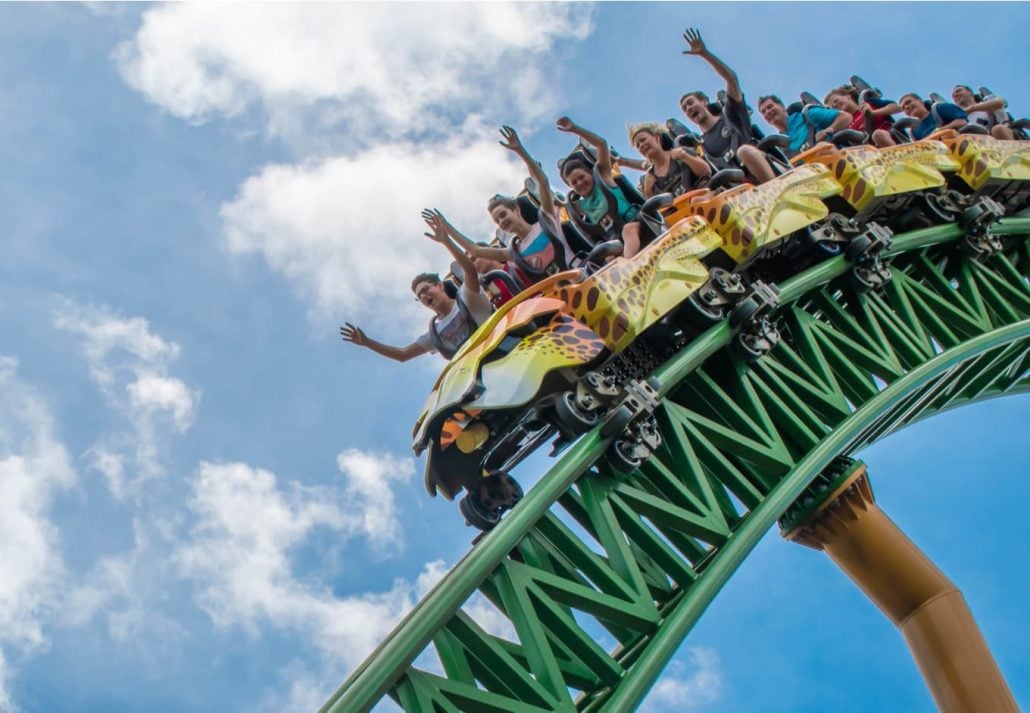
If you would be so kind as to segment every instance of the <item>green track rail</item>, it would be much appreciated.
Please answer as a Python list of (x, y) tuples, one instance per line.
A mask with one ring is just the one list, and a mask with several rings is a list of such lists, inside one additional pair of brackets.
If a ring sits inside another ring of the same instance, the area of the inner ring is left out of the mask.
[[(709, 330), (656, 371), (663, 399), (657, 413), (664, 445), (634, 474), (618, 474), (602, 458), (608, 445), (595, 429), (568, 449), (523, 501), (430, 591), (321, 709), (321, 713), (366, 712), (388, 695), (408, 711), (451, 713), (462, 711), (630, 711), (636, 709), (708, 605), (768, 529), (836, 456), (851, 454), (909, 424), (949, 408), (1030, 389), (1030, 241), (1030, 219), (1013, 218), (995, 225), (994, 233), (1005, 237), (1005, 250), (981, 262), (964, 259), (955, 247), (962, 236), (958, 226), (941, 226), (897, 236), (888, 253), (894, 280), (881, 292), (859, 295), (847, 288), (844, 258), (832, 259), (782, 284), (777, 320), (784, 339), (771, 353), (751, 365), (736, 358), (729, 347), (733, 334), (725, 322)], [(494, 604), (512, 625), (505, 637), (485, 632), (465, 609), (480, 595)]]

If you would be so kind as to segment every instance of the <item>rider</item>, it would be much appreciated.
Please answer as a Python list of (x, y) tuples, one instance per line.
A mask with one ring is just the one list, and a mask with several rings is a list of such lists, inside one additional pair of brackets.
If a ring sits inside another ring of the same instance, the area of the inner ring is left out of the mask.
[(369, 349), (383, 356), (402, 362), (428, 352), (437, 352), (446, 359), (450, 359), (476, 328), (488, 319), (492, 311), (490, 300), (481, 287), (475, 267), (470, 257), (450, 240), (443, 226), (433, 225), (433, 232), (425, 234), (431, 239), (445, 246), (460, 266), (465, 276), (476, 275), (476, 279), (465, 279), (459, 291), (452, 297), (437, 274), (423, 273), (414, 278), (411, 287), (416, 299), (433, 312), (427, 332), (405, 347), (392, 346), (370, 338), (358, 327), (348, 322), (341, 326), (340, 331), (343, 340)]
[[(498, 308), (517, 294), (524, 286), (524, 280), (515, 266), (510, 263), (484, 257), (471, 257), (482, 286), (486, 291), (494, 308)], [(438, 209), (424, 209), (421, 216), (434, 231), (438, 225), (443, 227), (449, 237), (467, 254), (476, 248), (490, 248), (490, 244), (474, 242), (454, 227)], [(498, 273), (503, 273), (498, 280), (492, 278)]]
[(919, 95), (910, 92), (900, 98), (899, 103), (902, 111), (909, 116), (919, 120), (919, 124), (912, 129), (912, 135), (917, 141), (925, 138), (937, 130), (952, 129), (959, 129), (967, 123), (967, 113), (957, 105), (945, 102), (941, 102), (936, 105), (937, 112), (933, 112)]
[[(623, 253), (624, 257), (632, 257), (640, 250), (640, 224), (636, 219), (640, 207), (631, 202), (615, 181), (612, 174), (612, 157), (607, 142), (596, 134), (576, 124), (567, 117), (561, 117), (556, 121), (557, 129), (574, 134), (596, 151), (598, 173), (608, 192), (616, 199), (618, 216), (622, 223), (620, 233), (624, 246)], [(601, 188), (595, 184), (593, 169), (584, 159), (574, 157), (565, 160), (560, 169), (563, 180), (577, 195), (578, 206), (592, 223), (599, 225), (608, 214), (608, 200)]]
[(966, 85), (955, 85), (951, 95), (954, 103), (966, 112), (968, 123), (977, 124), (990, 130), (992, 136), (997, 139), (1004, 140), (1015, 140), (1014, 131), (1006, 124), (1010, 118), (1005, 110), (1006, 103), (1003, 97), (995, 95), (987, 95), (978, 101), (971, 88)]
[(711, 168), (709, 164), (692, 152), (680, 147), (667, 150), (662, 146), (661, 137), (663, 129), (654, 122), (630, 126), (628, 130), (630, 143), (644, 156), (648, 163), (643, 185), (643, 193), (647, 198), (660, 193), (670, 193), (677, 196), (691, 190), (711, 176)]
[(718, 169), (731, 168), (743, 166), (754, 179), (763, 182), (773, 179), (775, 174), (762, 152), (750, 143), (753, 139), (750, 119), (737, 76), (724, 62), (709, 51), (697, 30), (689, 27), (683, 35), (689, 47), (683, 54), (699, 56), (704, 59), (726, 83), (726, 100), (720, 112), (713, 114), (707, 95), (700, 91), (693, 91), (683, 95), (680, 101), (681, 110), (702, 132), (705, 157)]
[[(776, 94), (759, 97), (759, 111), (767, 123), (788, 136), (790, 140), (787, 152), (789, 156), (798, 154), (805, 148), (809, 138), (809, 128), (799, 102), (786, 107), (781, 99)], [(833, 133), (848, 128), (852, 117), (844, 111), (811, 105), (808, 110), (808, 118), (815, 130), (815, 138), (817, 142), (826, 139)]]
[[(533, 275), (520, 270), (527, 285), (542, 279), (544, 275), (571, 264), (575, 256), (565, 239), (560, 223), (549, 182), (539, 163), (528, 153), (514, 129), (505, 125), (500, 131), (504, 139), (500, 144), (520, 156), (539, 189), (540, 203), (537, 222), (531, 224), (525, 219), (516, 200), (508, 196), (496, 195), (488, 201), (487, 210), (495, 223), (502, 231), (512, 234), (516, 237), (509, 246), (503, 248), (482, 246), (470, 242), (464, 246), (471, 258), (484, 258), (500, 262), (519, 264), (520, 259), (533, 269)], [(560, 248), (562, 256), (555, 254), (555, 245)]]
[(859, 93), (853, 86), (846, 84), (832, 89), (825, 97), (824, 102), (828, 107), (848, 113), (851, 117), (850, 129), (861, 132), (866, 131), (866, 122), (865, 111), (869, 111), (874, 122), (869, 134), (874, 145), (880, 147), (896, 145), (889, 133), (889, 128), (892, 122), (891, 115), (901, 110), (896, 102), (876, 96), (867, 96), (862, 106), (858, 105)]

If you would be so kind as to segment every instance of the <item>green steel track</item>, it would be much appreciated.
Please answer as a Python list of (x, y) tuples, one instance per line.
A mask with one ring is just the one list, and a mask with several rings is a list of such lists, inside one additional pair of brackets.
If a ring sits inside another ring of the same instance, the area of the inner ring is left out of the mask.
[[(851, 454), (915, 421), (963, 404), (1030, 390), (1030, 285), (1030, 219), (1012, 218), (995, 225), (994, 233), (1004, 237), (1005, 250), (980, 262), (964, 259), (956, 248), (962, 232), (952, 224), (899, 235), (887, 253), (894, 279), (882, 292), (858, 295), (847, 287), (845, 259), (832, 259), (782, 284), (777, 321), (784, 339), (771, 353), (751, 365), (735, 357), (729, 347), (734, 335), (726, 322), (712, 328), (655, 372), (664, 398), (657, 413), (664, 444), (638, 471), (627, 475), (611, 470), (603, 456), (608, 445), (595, 429), (569, 448), (519, 505), (437, 584), (323, 706), (322, 713), (367, 711), (388, 694), (407, 711), (454, 713), (461, 711), (634, 711), (711, 601), (764, 534), (835, 456)], [(485, 632), (463, 608), (482, 595), (506, 615), (515, 634), (501, 637)]]

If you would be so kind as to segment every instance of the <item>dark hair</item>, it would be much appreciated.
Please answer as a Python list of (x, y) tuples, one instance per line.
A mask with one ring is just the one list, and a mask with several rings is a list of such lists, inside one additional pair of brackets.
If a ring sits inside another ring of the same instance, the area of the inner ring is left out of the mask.
[(707, 103), (711, 100), (709, 98), (703, 91), (695, 90), (697, 91), (688, 92), (682, 96), (679, 102), (681, 106), (685, 100), (689, 97), (694, 97)]
[(921, 96), (913, 92), (902, 95), (899, 99), (899, 103), (904, 100), (904, 98), (908, 97), (912, 97), (921, 103), (925, 103)]
[(758, 105), (759, 107), (768, 100), (770, 100), (782, 107), (786, 107), (784, 103), (777, 95), (766, 95), (758, 97)]
[(859, 98), (859, 93), (855, 87), (845, 84), (830, 90), (824, 98), (824, 104), (828, 104), (830, 97), (834, 95), (840, 95), (849, 97), (857, 103)]
[(416, 291), (416, 287), (421, 283), (426, 282), (432, 285), (440, 284), (441, 280), (438, 274), (434, 273), (421, 273), (412, 280), (411, 289), (413, 293)]
[(517, 210), (517, 204), (514, 198), (498, 194), (490, 198), (487, 204), (487, 210), (492, 213), (495, 208), (499, 206), (504, 206), (512, 210)]
[(961, 87), (965, 89), (975, 96), (976, 94), (972, 88), (970, 86), (962, 84), (956, 84), (954, 88), (958, 88)]
[(589, 173), (593, 172), (591, 166), (584, 160), (578, 157), (574, 157), (565, 160), (560, 167), (560, 173), (563, 179), (565, 179), (571, 171), (577, 168), (581, 168)]
[(709, 114), (717, 117), (720, 116), (721, 112), (717, 107), (712, 105), (708, 95), (702, 91), (698, 90), (690, 92), (682, 96), (679, 103), (680, 103), (681, 109), (684, 101), (689, 97), (694, 97), (704, 102), (705, 103), (705, 107)]

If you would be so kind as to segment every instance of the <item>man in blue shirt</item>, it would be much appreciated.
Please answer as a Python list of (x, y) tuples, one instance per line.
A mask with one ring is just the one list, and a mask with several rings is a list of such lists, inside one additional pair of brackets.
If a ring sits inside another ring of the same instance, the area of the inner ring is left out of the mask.
[(912, 129), (912, 135), (917, 141), (925, 138), (935, 131), (946, 129), (958, 129), (967, 123), (967, 114), (963, 109), (953, 103), (941, 102), (936, 105), (936, 112), (931, 111), (917, 94), (910, 93), (901, 97), (898, 103), (905, 114), (918, 120), (920, 123)]
[[(809, 126), (804, 117), (801, 103), (794, 103), (787, 108), (778, 96), (770, 95), (759, 98), (759, 111), (767, 123), (788, 136), (790, 141), (787, 153), (791, 157), (810, 147), (809, 140)], [(847, 113), (825, 107), (813, 106), (808, 109), (808, 118), (815, 132), (815, 142), (822, 141), (835, 132), (847, 129), (852, 119)]]

